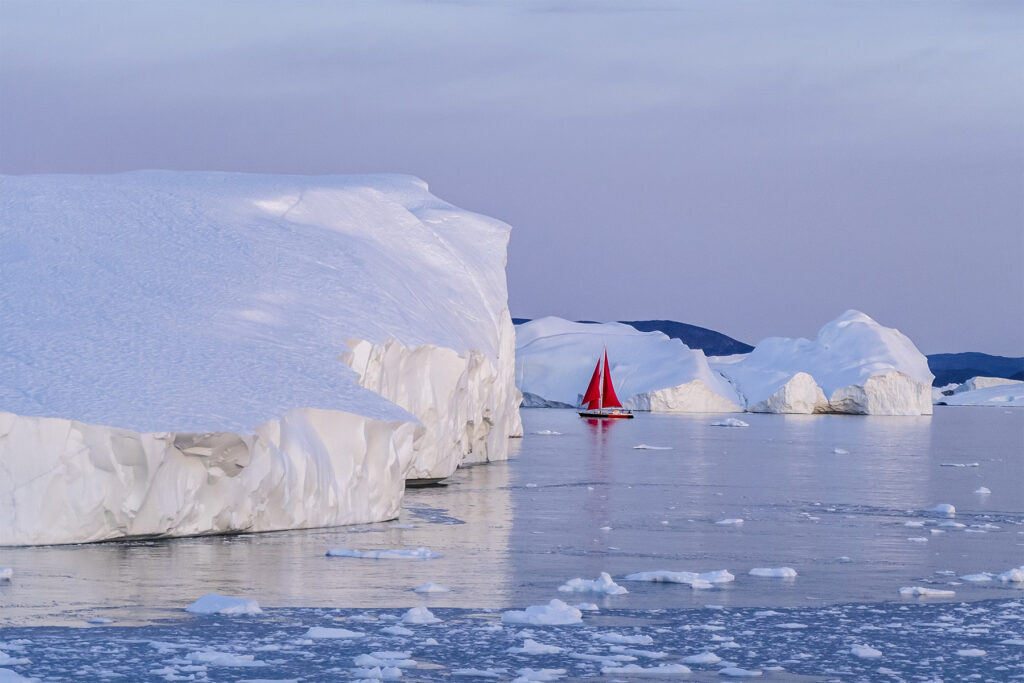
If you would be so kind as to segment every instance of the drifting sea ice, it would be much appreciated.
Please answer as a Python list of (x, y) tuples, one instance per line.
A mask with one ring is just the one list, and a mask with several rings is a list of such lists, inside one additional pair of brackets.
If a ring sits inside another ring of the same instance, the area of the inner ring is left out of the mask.
[(742, 420), (735, 418), (728, 418), (726, 419), (712, 422), (709, 426), (728, 427), (749, 427), (748, 423)]
[(942, 504), (938, 504), (930, 508), (926, 511), (937, 515), (943, 515), (949, 517), (955, 516), (956, 512), (956, 508), (952, 504), (944, 503)]
[(728, 518), (716, 521), (715, 524), (721, 526), (735, 526), (742, 525), (745, 521), (741, 518)]
[(615, 645), (651, 645), (654, 641), (650, 636), (641, 634), (631, 635), (627, 635), (615, 632), (610, 632), (606, 633), (600, 633), (593, 636), (599, 641)]
[(184, 609), (189, 613), (205, 615), (217, 614), (224, 615), (257, 615), (262, 613), (257, 601), (249, 599), (230, 597), (211, 593), (201, 597)]
[(632, 449), (647, 450), (672, 450), (672, 446), (655, 446), (644, 444), (634, 445)]
[(526, 637), (522, 647), (513, 647), (508, 649), (507, 652), (514, 654), (538, 655), (553, 654), (557, 654), (562, 652), (563, 648), (556, 646), (539, 643), (532, 639)]
[(509, 624), (554, 625), (578, 624), (582, 622), (582, 614), (580, 610), (554, 598), (546, 605), (528, 607), (523, 611), (504, 611), (501, 618), (502, 623)]
[(784, 578), (795, 578), (797, 575), (797, 571), (790, 567), (782, 567), (778, 568), (754, 568), (750, 570), (749, 575), (761, 577)]
[(662, 664), (647, 668), (634, 664), (628, 664), (621, 666), (610, 666), (602, 667), (601, 671), (603, 675), (620, 676), (624, 676), (628, 678), (673, 678), (691, 673), (691, 669), (685, 665), (679, 664)]
[(365, 637), (365, 633), (353, 631), (342, 628), (318, 627), (310, 627), (307, 631), (304, 637), (310, 639), (332, 639), (351, 640)]
[(664, 570), (636, 573), (625, 576), (622, 580), (631, 581), (658, 582), (687, 584), (694, 588), (709, 588), (716, 584), (728, 583), (735, 580), (735, 576), (727, 570), (723, 569), (703, 573), (666, 571)]
[(13, 568), (0, 568), (0, 581), (10, 581), (13, 576)]
[(899, 589), (900, 596), (919, 597), (953, 597), (956, 591), (948, 590), (926, 588), (928, 587), (913, 586), (915, 587), (903, 587)]
[(428, 609), (422, 606), (418, 606), (410, 609), (405, 613), (401, 619), (401, 623), (412, 624), (429, 624), (440, 623), (442, 620), (438, 618)]
[(387, 549), (368, 551), (362, 551), (354, 549), (338, 548), (332, 548), (327, 551), (326, 556), (331, 557), (342, 557), (368, 559), (434, 559), (439, 558), (443, 555), (431, 552), (429, 548), (420, 547), (415, 549)]
[(570, 580), (557, 589), (562, 592), (588, 592), (599, 593), (607, 595), (617, 595), (629, 593), (626, 588), (615, 583), (607, 572), (602, 572), (597, 580), (588, 580), (580, 578), (575, 578)]

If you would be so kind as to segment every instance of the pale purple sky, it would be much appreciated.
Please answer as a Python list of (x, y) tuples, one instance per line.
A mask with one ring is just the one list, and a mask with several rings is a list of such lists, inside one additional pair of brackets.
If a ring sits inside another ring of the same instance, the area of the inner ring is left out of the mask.
[(393, 1), (0, 1), (0, 173), (107, 172), (144, 168), (207, 169), (281, 173), (405, 172), (424, 178), (437, 195), (458, 205), (501, 218), (514, 226), (508, 270), (512, 315), (598, 319), (669, 318), (706, 326), (751, 343), (772, 335), (807, 336), (850, 307), (906, 332), (925, 353), (970, 350), (1024, 356), (1024, 2), (788, 1)]

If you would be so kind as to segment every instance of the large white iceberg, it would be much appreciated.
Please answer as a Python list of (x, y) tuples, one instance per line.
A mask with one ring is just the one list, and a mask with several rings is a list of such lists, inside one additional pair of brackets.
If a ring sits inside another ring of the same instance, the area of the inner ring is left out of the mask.
[(449, 476), (460, 463), (507, 458), (507, 437), (521, 433), (513, 366), (514, 334), (507, 308), (505, 261), (509, 228), (496, 220), (458, 209), (432, 196), (423, 182), (409, 176), (313, 177), (177, 172), (139, 172), (117, 175), (0, 177), (0, 538), (0, 545), (79, 542), (140, 535), (176, 535), (293, 528), (376, 521), (398, 515), (405, 478)]
[(934, 398), (934, 402), (941, 405), (958, 406), (1019, 407), (1024, 407), (1024, 382), (1010, 379), (985, 377), (976, 377), (968, 380), (954, 389), (952, 395), (939, 395)]
[(605, 348), (608, 352), (612, 379), (618, 396), (628, 408), (661, 412), (738, 412), (742, 410), (736, 392), (728, 382), (710, 368), (702, 350), (690, 350), (685, 344), (660, 332), (641, 332), (628, 325), (619, 323), (592, 324), (572, 322), (554, 317), (545, 317), (516, 326), (516, 381), (527, 400), (526, 405), (577, 405)]
[(759, 343), (750, 354), (709, 359), (711, 368), (723, 374), (737, 387), (747, 410), (754, 412), (798, 413), (826, 412), (881, 415), (919, 415), (932, 413), (931, 383), (933, 378), (925, 357), (906, 336), (895, 329), (884, 327), (862, 312), (850, 310), (823, 327), (815, 340), (780, 338), (769, 338)]

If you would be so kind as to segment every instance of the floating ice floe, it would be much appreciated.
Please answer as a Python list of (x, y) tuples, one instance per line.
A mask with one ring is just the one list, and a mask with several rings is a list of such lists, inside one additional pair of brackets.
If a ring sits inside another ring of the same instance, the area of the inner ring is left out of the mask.
[(1024, 566), (1013, 568), (998, 575), (998, 579), (1002, 582), (1024, 583)]
[(749, 427), (748, 423), (742, 420), (735, 418), (727, 418), (727, 419), (711, 422), (709, 426), (728, 427)]
[(911, 542), (920, 543), (926, 543), (929, 539), (926, 537), (907, 537), (907, 541)]
[(491, 668), (485, 669), (465, 668), (463, 669), (455, 669), (450, 672), (453, 677), (468, 677), (481, 678), (496, 679), (501, 677), (505, 674), (507, 670), (503, 668)]
[(644, 667), (634, 664), (627, 664), (620, 666), (606, 666), (601, 669), (602, 675), (623, 676), (629, 679), (638, 678), (672, 678), (691, 673), (691, 669), (681, 664), (662, 664), (651, 667)]
[(834, 447), (832, 450), (833, 454), (844, 455), (845, 455), (849, 454), (849, 450), (842, 448), (838, 447)]
[(629, 581), (637, 581), (686, 584), (694, 588), (710, 588), (714, 585), (735, 581), (735, 576), (726, 569), (702, 573), (666, 571), (664, 570), (636, 573), (625, 576), (622, 580)]
[(231, 653), (216, 651), (197, 651), (186, 654), (185, 658), (195, 665), (208, 666), (237, 667), (262, 667), (268, 665), (264, 662), (256, 659), (254, 655), (240, 655)]
[(0, 568), (0, 582), (5, 581), (10, 581), (13, 577), (13, 568)]
[(938, 504), (926, 511), (937, 515), (941, 515), (949, 517), (953, 517), (956, 513), (956, 509), (954, 505), (946, 503)]
[(797, 575), (797, 571), (790, 567), (782, 567), (778, 568), (754, 568), (749, 571), (749, 575), (761, 577), (786, 578), (795, 578)]
[(979, 467), (981, 463), (975, 462), (971, 463), (943, 463), (939, 465), (943, 467), (964, 468), (968, 468)]
[(672, 450), (672, 446), (655, 446), (644, 444), (640, 444), (632, 447), (634, 449), (647, 450)]
[(973, 648), (968, 649), (961, 649), (956, 651), (957, 656), (964, 657), (984, 657), (988, 653), (984, 650)]
[(352, 669), (353, 676), (358, 680), (364, 681), (385, 680), (399, 680), (402, 676), (402, 670), (396, 667), (373, 667), (371, 668), (356, 668)]
[(401, 620), (402, 623), (419, 625), (440, 623), (442, 620), (438, 618), (428, 609), (422, 606), (410, 608), (402, 617)]
[(532, 639), (526, 638), (524, 642), (523, 646), (518, 648), (514, 647), (507, 650), (507, 652), (514, 654), (538, 655), (555, 654), (562, 652), (563, 648), (556, 646), (539, 643)]
[(578, 624), (582, 622), (582, 614), (580, 610), (554, 598), (547, 605), (531, 606), (522, 611), (506, 611), (502, 613), (501, 622), (507, 624), (558, 625)]
[(953, 395), (938, 397), (936, 402), (944, 405), (955, 406), (1024, 407), (1024, 382), (1005, 378), (987, 377), (974, 377), (953, 389)]
[(629, 593), (626, 588), (615, 583), (607, 572), (602, 572), (597, 580), (588, 580), (581, 578), (575, 578), (570, 580), (557, 589), (562, 592), (587, 592), (600, 593), (608, 595), (617, 595)]
[(370, 559), (435, 559), (443, 556), (425, 547), (420, 547), (413, 549), (389, 549), (362, 551), (356, 549), (332, 548), (327, 551), (326, 556), (331, 557), (340, 557)]
[(547, 668), (536, 670), (529, 668), (522, 668), (517, 671), (518, 675), (517, 678), (513, 679), (512, 683), (546, 683), (556, 681), (565, 676), (567, 669), (551, 669)]
[(873, 659), (882, 657), (882, 652), (868, 645), (855, 645), (850, 648), (850, 653), (857, 657), (865, 659)]
[(350, 640), (362, 638), (367, 634), (343, 628), (321, 627), (318, 626), (309, 628), (303, 637), (316, 640), (322, 639), (329, 640), (327, 639)]
[(762, 670), (749, 670), (734, 666), (722, 668), (718, 672), (719, 675), (730, 677), (759, 677), (763, 675)]
[(986, 495), (991, 494), (991, 490), (986, 487), (982, 486), (983, 487), (980, 487), (974, 491), (975, 494)]
[(795, 630), (798, 630), (807, 628), (806, 624), (795, 622), (786, 622), (788, 623), (777, 624), (776, 628)]
[(961, 580), (973, 583), (977, 583), (992, 582), (994, 575), (987, 572), (965, 575), (960, 577)]
[(694, 664), (709, 665), (718, 663), (723, 660), (717, 655), (711, 652), (705, 652), (700, 654), (683, 657), (682, 661), (687, 664)]
[(194, 614), (249, 615), (263, 614), (256, 600), (232, 597), (211, 593), (201, 597), (184, 609), (188, 612)]
[(582, 611), (599, 611), (598, 605), (591, 603), (579, 603), (573, 606)]
[(428, 582), (412, 590), (418, 593), (446, 593), (451, 591), (451, 589), (442, 585), (431, 582)]
[(594, 634), (594, 638), (600, 641), (616, 645), (650, 645), (654, 643), (653, 639), (649, 636), (641, 634), (628, 635), (614, 632)]
[(916, 586), (912, 587), (903, 587), (899, 589), (900, 596), (919, 597), (953, 597), (956, 592), (952, 590), (934, 589), (925, 587)]
[(406, 637), (414, 635), (414, 631), (405, 627), (398, 625), (393, 625), (381, 629), (381, 632), (391, 635)]
[(417, 662), (411, 658), (411, 651), (375, 651), (368, 654), (362, 654), (355, 657), (352, 662), (357, 666), (369, 668), (374, 667), (411, 668), (416, 666)]
[(725, 526), (736, 526), (741, 525), (745, 522), (742, 518), (726, 518), (715, 522), (716, 525)]

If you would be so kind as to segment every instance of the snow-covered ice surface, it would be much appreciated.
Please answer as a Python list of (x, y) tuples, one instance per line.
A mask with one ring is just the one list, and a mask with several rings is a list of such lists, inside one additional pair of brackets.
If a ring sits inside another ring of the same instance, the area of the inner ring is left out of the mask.
[(381, 520), (398, 514), (404, 478), (448, 476), (460, 463), (505, 459), (509, 434), (520, 433), (513, 365), (514, 333), (509, 315), (504, 270), (508, 227), (498, 221), (459, 209), (434, 197), (419, 179), (398, 175), (321, 177), (148, 171), (114, 175), (0, 177), (0, 477), (0, 544), (66, 543), (145, 535), (177, 535), (310, 527)]
[[(641, 415), (629, 422), (592, 424), (565, 410), (524, 410), (527, 429), (517, 459), (457, 472), (450, 486), (409, 491), (398, 523), (238, 536), (0, 550), (0, 566), (13, 568), (15, 581), (0, 583), (0, 651), (29, 665), (0, 665), (42, 679), (98, 678), (100, 670), (166, 671), (152, 676), (203, 674), (208, 680), (353, 678), (358, 656), (405, 651), (416, 665), (400, 668), (405, 680), (440, 680), (459, 670), (491, 671), (499, 681), (514, 679), (523, 670), (564, 669), (566, 681), (588, 677), (614, 666), (688, 665), (692, 680), (720, 680), (720, 668), (762, 671), (762, 680), (879, 680), (881, 667), (907, 680), (960, 680), (977, 671), (987, 680), (1007, 680), (1006, 670), (1024, 673), (1024, 593), (1023, 542), (1022, 475), (1016, 456), (1024, 413), (976, 408), (941, 409), (925, 418), (749, 415), (750, 429), (711, 428), (708, 416)], [(558, 626), (500, 624), (502, 612), (549, 604), (555, 598), (593, 601), (599, 609), (582, 611), (580, 623)], [(210, 591), (260, 601), (262, 616), (190, 616), (183, 608)], [(443, 556), (424, 562), (351, 560), (323, 556), (330, 546), (373, 550), (427, 547)], [(685, 584), (623, 580), (629, 574), (662, 571), (704, 573), (726, 568), (735, 579), (696, 590)], [(557, 590), (570, 577), (596, 578), (603, 570), (630, 591), (623, 595), (568, 594)], [(266, 666), (245, 668), (193, 662), (195, 651), (224, 662), (251, 655)], [(907, 521), (944, 532), (924, 544), (907, 543)], [(362, 639), (320, 639), (305, 636), (314, 627), (365, 633)], [(751, 568), (796, 568), (795, 581), (749, 576)], [(410, 607), (427, 607), (439, 624), (399, 623)], [(900, 587), (956, 591), (949, 597), (902, 597)], [(563, 650), (546, 654), (510, 653), (528, 640)], [(597, 636), (650, 637), (651, 645), (609, 643)], [(431, 581), (453, 588), (451, 592), (418, 594), (409, 589)], [(956, 506), (954, 519), (925, 512), (939, 502)], [(672, 445), (674, 450), (639, 452), (631, 447), (640, 442)], [(859, 646), (880, 651), (880, 659), (853, 654)], [(852, 454), (838, 459), (828, 451), (838, 442)], [(990, 497), (973, 494), (981, 481), (994, 488)], [(985, 573), (994, 580), (972, 583), (959, 577)], [(84, 623), (96, 616), (114, 619), (113, 626)], [(706, 653), (721, 661), (702, 663), (685, 659)], [(716, 520), (744, 518), (741, 526), (717, 526)], [(563, 433), (556, 438), (528, 434), (546, 429)], [(959, 650), (982, 650), (983, 657), (957, 656)], [(941, 467), (954, 462), (979, 463), (971, 468)]]

